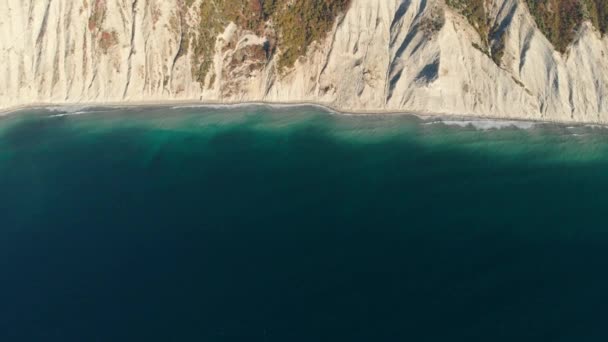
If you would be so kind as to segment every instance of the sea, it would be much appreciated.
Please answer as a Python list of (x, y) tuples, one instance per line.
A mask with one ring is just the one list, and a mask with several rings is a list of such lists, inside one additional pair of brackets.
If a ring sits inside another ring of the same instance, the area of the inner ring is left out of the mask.
[(347, 115), (312, 106), (232, 106), (130, 107), (56, 107), (25, 110), (0, 117), (0, 342), (227, 341), (276, 342), (356, 341), (575, 341), (608, 341), (608, 127), (389, 114)]

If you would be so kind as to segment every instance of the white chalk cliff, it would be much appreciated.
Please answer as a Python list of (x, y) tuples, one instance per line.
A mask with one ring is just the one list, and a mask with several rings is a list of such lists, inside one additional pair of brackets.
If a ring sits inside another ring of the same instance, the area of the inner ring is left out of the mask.
[[(584, 24), (575, 41), (564, 54), (557, 52), (539, 30), (523, 0), (488, 0), (488, 10), (493, 25), (504, 30), (504, 54), (500, 66), (472, 44), (482, 39), (467, 20), (449, 8), (443, 0), (354, 0), (346, 13), (339, 18), (327, 39), (310, 47), (306, 58), (301, 58), (290, 72), (279, 73), (272, 59), (262, 69), (250, 68), (247, 63), (248, 46), (264, 44), (265, 39), (230, 24), (217, 39), (212, 69), (203, 85), (192, 78), (191, 51), (180, 51), (183, 27), (198, 24), (194, 10), (186, 14), (179, 11), (178, 0), (102, 0), (105, 7), (103, 28), (90, 21), (96, 2), (91, 0), (0, 0), (0, 110), (29, 104), (46, 103), (55, 104), (178, 101), (225, 102), (267, 101), (272, 102), (312, 102), (324, 104), (345, 111), (379, 111), (412, 112), (563, 121), (608, 123), (608, 38), (604, 37), (590, 24)], [(235, 65), (229, 61), (238, 53), (245, 62)]]

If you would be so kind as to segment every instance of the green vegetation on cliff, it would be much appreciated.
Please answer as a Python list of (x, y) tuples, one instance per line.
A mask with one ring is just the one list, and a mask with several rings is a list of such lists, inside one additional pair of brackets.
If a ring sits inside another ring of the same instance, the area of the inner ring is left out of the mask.
[(484, 0), (446, 0), (446, 2), (449, 6), (453, 8), (462, 15), (467, 18), (469, 22), (479, 33), (483, 40), (487, 39), (489, 32), (488, 23), (488, 19), (485, 8), (484, 4)]
[(608, 28), (608, 1), (604, 0), (526, 0), (529, 8), (536, 21), (538, 26), (556, 48), (559, 52), (565, 52), (566, 48), (575, 40), (577, 31), (585, 20), (591, 21), (595, 27), (605, 34)]
[[(210, 68), (215, 49), (215, 42), (216, 38), (230, 22), (234, 22), (238, 27), (268, 38), (266, 52), (268, 59), (279, 50), (278, 61), (279, 69), (290, 68), (299, 57), (304, 55), (312, 42), (324, 39), (333, 26), (338, 15), (346, 10), (351, 0), (204, 0), (197, 9), (200, 19), (200, 24), (193, 36), (194, 66), (193, 73), (198, 82), (203, 82)], [(187, 6), (193, 3), (187, 2)]]
[(272, 21), (277, 25), (279, 36), (278, 43), (282, 53), (279, 62), (280, 68), (293, 66), (297, 58), (305, 54), (308, 47), (312, 42), (324, 39), (326, 35), (332, 28), (335, 20), (339, 13), (344, 12), (351, 0), (297, 0), (285, 5), (287, 1), (275, 0), (266, 0), (273, 3)]
[(500, 65), (504, 50), (504, 37), (501, 32), (497, 32), (495, 27), (491, 27), (485, 4), (485, 0), (446, 0), (447, 4), (465, 17), (478, 33), (481, 39), (481, 45), (473, 42), (473, 46), (489, 56), (498, 65)]
[[(557, 50), (563, 53), (572, 42), (576, 39), (576, 35), (582, 23), (588, 19), (591, 23), (604, 34), (608, 31), (608, 0), (525, 0), (539, 28)], [(464, 16), (479, 33), (486, 45), (492, 44), (492, 57), (498, 64), (502, 56), (502, 37), (490, 27), (486, 9), (486, 0), (446, 0), (447, 4)], [(480, 47), (483, 51), (487, 46)]]
[(608, 31), (608, 0), (585, 0), (587, 11), (586, 13), (595, 26), (605, 35)]
[(576, 0), (526, 0), (531, 13), (534, 17), (539, 28), (552, 43), (558, 51), (564, 52), (569, 45), (573, 42), (577, 31), (584, 19), (582, 1)]
[[(203, 0), (195, 10), (200, 19), (199, 26), (190, 32), (184, 44), (187, 45), (192, 39), (193, 59), (193, 74), (198, 81), (203, 83), (210, 69), (215, 51), (215, 43), (218, 36), (231, 21), (240, 28), (267, 38), (269, 43), (264, 47), (267, 60), (275, 56), (279, 70), (284, 70), (293, 66), (297, 59), (304, 55), (311, 44), (324, 39), (333, 26), (338, 15), (346, 11), (351, 0)], [(608, 31), (608, 0), (525, 0), (539, 28), (551, 42), (557, 50), (563, 53), (574, 40), (582, 23), (587, 19), (604, 34)], [(446, 0), (447, 5), (451, 7), (466, 18), (479, 34), (482, 44), (473, 44), (500, 65), (504, 48), (504, 32), (499, 32), (490, 19), (488, 13), (488, 0)], [(194, 0), (183, 0), (186, 7), (194, 6)]]

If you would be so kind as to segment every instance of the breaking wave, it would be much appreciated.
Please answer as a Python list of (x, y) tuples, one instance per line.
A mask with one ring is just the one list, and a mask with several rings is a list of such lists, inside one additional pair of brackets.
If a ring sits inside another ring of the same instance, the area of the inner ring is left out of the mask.
[(501, 120), (483, 119), (472, 119), (474, 120), (466, 119), (459, 120), (451, 119), (436, 119), (424, 123), (424, 125), (442, 124), (449, 126), (456, 126), (464, 128), (471, 127), (480, 130), (493, 130), (514, 128), (523, 129), (525, 130), (534, 128), (537, 124), (536, 122), (528, 121)]

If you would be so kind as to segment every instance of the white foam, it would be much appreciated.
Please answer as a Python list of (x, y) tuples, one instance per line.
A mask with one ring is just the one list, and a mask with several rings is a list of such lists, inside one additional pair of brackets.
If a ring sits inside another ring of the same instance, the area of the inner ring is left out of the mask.
[(48, 116), (50, 118), (56, 118), (60, 117), (81, 115), (85, 114), (106, 113), (114, 111), (129, 107), (116, 107), (97, 109), (93, 107), (50, 107), (44, 109), (54, 112), (58, 112), (57, 114), (53, 114)]
[(604, 125), (592, 124), (588, 124), (583, 126), (589, 128), (594, 129), (604, 129), (608, 127)]
[(252, 106), (252, 104), (196, 104), (192, 105), (184, 105), (174, 106), (170, 108), (173, 109), (199, 109), (197, 108), (204, 109), (217, 109), (215, 110), (224, 109), (239, 108)]
[(55, 118), (59, 117), (72, 116), (86, 114), (98, 112), (100, 111), (76, 111), (74, 112), (70, 112), (55, 114), (49, 116), (49, 118)]
[(320, 104), (308, 103), (304, 103), (284, 104), (278, 103), (276, 104), (264, 104), (267, 106), (271, 108), (279, 109), (283, 109), (303, 107), (309, 107), (321, 109), (332, 114), (352, 115), (350, 113), (346, 113), (338, 112), (326, 106)]
[(426, 125), (438, 124), (442, 124), (450, 126), (456, 126), (465, 128), (468, 127), (472, 127), (479, 130), (487, 130), (504, 129), (511, 128), (526, 129), (531, 129), (536, 126), (536, 122), (526, 121), (496, 120), (485, 119), (465, 120), (447, 120), (442, 119), (423, 123)]
[(43, 108), (50, 112), (56, 112), (67, 113), (65, 114), (80, 112), (85, 110), (90, 107), (88, 106), (52, 106), (48, 107)]
[(318, 108), (328, 112), (332, 114), (339, 114), (350, 115), (350, 114), (338, 112), (326, 106), (318, 104), (308, 103), (274, 103), (252, 102), (244, 102), (246, 103), (224, 104), (198, 104), (184, 105), (174, 106), (170, 109), (194, 109), (198, 108), (205, 109), (214, 109), (216, 110), (229, 109), (245, 108), (252, 107), (258, 107), (262, 106), (274, 109), (285, 109), (294, 108), (309, 107)]

